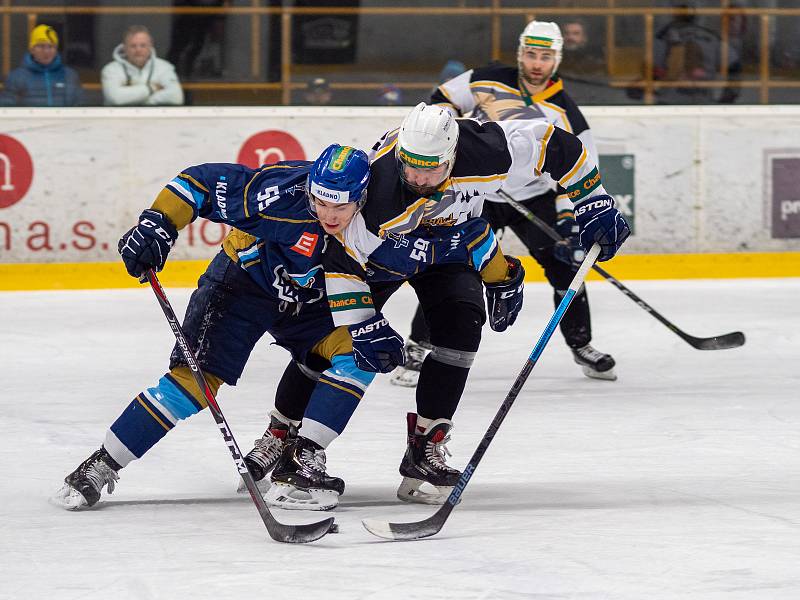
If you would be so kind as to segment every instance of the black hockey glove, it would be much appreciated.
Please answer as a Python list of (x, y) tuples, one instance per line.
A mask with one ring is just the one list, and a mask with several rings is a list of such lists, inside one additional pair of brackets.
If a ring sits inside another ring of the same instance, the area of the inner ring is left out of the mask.
[(374, 317), (349, 327), (348, 329), (353, 339), (353, 352), (356, 366), (364, 371), (386, 373), (391, 371), (397, 366), (405, 365), (405, 356), (403, 350), (403, 338), (391, 328), (388, 321), (381, 313), (377, 313)]
[(160, 272), (163, 268), (169, 252), (178, 237), (178, 231), (165, 215), (155, 210), (147, 209), (141, 214), (138, 224), (123, 235), (118, 244), (118, 249), (129, 275), (140, 279), (149, 268)]
[(515, 322), (517, 316), (522, 307), (523, 301), (524, 279), (525, 273), (521, 263), (517, 258), (506, 255), (505, 258), (509, 265), (509, 272), (508, 277), (505, 281), (497, 283), (489, 283), (485, 284), (489, 324), (494, 331), (500, 332), (504, 331)]
[(612, 258), (630, 234), (630, 229), (624, 218), (614, 206), (614, 199), (608, 195), (598, 195), (579, 202), (575, 207), (575, 217), (580, 227), (580, 243), (587, 253), (596, 241), (601, 247), (601, 251), (597, 261), (605, 261)]
[(558, 241), (554, 244), (553, 251), (554, 257), (558, 260), (570, 266), (574, 269), (578, 268), (585, 258), (585, 252), (580, 243), (580, 229), (576, 221), (571, 217), (558, 220), (556, 223), (556, 231), (562, 236), (563, 240)]

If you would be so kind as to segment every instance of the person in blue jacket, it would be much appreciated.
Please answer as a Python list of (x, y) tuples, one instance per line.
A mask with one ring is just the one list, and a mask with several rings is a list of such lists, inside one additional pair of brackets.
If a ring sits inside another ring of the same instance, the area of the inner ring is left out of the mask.
[(58, 52), (58, 35), (51, 26), (40, 24), (31, 31), (29, 43), (29, 52), (25, 54), (21, 66), (11, 71), (7, 77), (0, 99), (0, 106), (13, 106), (36, 107), (48, 106), (55, 107), (76, 106), (82, 104), (83, 90), (77, 72), (73, 69), (64, 65)]

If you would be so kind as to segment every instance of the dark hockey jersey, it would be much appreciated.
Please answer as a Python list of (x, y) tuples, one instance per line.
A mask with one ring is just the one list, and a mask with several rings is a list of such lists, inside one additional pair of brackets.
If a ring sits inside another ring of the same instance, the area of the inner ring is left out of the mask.
[[(563, 80), (557, 77), (551, 80), (543, 91), (533, 96), (529, 95), (520, 81), (518, 68), (495, 63), (485, 67), (467, 71), (439, 86), (432, 95), (431, 103), (447, 107), (457, 116), (469, 116), (482, 122), (521, 119), (542, 119), (578, 137), (588, 149), (594, 160), (598, 159), (594, 142), (587, 122), (577, 105), (564, 89)], [(556, 189), (556, 184), (549, 178), (545, 177), (535, 181), (524, 197), (531, 197)]]
[(385, 134), (372, 150), (371, 175), (366, 204), (347, 229), (336, 237), (342, 245), (330, 244), (325, 256), (326, 288), (337, 326), (359, 322), (374, 315), (367, 280), (406, 279), (434, 264), (445, 262), (466, 262), (482, 272), (499, 251), (497, 241), (487, 223), (479, 218), (485, 200), (498, 197), (501, 188), (513, 197), (521, 193), (534, 181), (547, 173), (565, 189), (564, 197), (574, 202), (592, 196), (606, 193), (601, 183), (596, 164), (578, 138), (542, 120), (514, 120), (481, 124), (472, 119), (458, 119), (459, 137), (453, 171), (437, 192), (429, 197), (419, 197), (401, 183), (395, 152), (398, 130)]
[(158, 196), (152, 207), (166, 214), (179, 229), (199, 217), (234, 227), (223, 243), (224, 251), (244, 269), (267, 293), (282, 300), (311, 302), (322, 298), (324, 289), (321, 258), (326, 240), (324, 229), (308, 210), (305, 182), (312, 163), (305, 161), (287, 161), (255, 169), (237, 164), (213, 163), (189, 167), (169, 182)]

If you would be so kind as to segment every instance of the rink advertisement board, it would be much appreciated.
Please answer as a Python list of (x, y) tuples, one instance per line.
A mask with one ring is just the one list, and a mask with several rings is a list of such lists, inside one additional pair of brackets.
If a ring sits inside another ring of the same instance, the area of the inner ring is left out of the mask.
[[(369, 149), (384, 132), (398, 126), (408, 107), (225, 107), (165, 108), (0, 109), (0, 263), (118, 262), (117, 241), (168, 182), (187, 166), (208, 162), (240, 162), (250, 165), (284, 159), (312, 158), (333, 141)], [(626, 254), (800, 251), (798, 196), (789, 179), (797, 169), (797, 156), (764, 161), (765, 150), (792, 147), (800, 131), (800, 107), (589, 107), (584, 109), (601, 156), (603, 179), (637, 232), (625, 246)], [(199, 219), (182, 233), (170, 259), (205, 260), (214, 255), (228, 228)], [(766, 197), (767, 180), (774, 191)]]
[(612, 154), (601, 154), (599, 159), (603, 184), (605, 188), (615, 199), (618, 210), (623, 214), (631, 229), (632, 235), (636, 235), (635, 200), (635, 157), (631, 154), (616, 155)]
[(771, 233), (773, 238), (800, 238), (800, 187), (797, 182), (800, 171), (800, 148), (793, 151), (775, 151), (766, 153), (770, 178), (768, 182), (768, 188), (769, 192), (767, 201), (770, 208), (770, 216)]

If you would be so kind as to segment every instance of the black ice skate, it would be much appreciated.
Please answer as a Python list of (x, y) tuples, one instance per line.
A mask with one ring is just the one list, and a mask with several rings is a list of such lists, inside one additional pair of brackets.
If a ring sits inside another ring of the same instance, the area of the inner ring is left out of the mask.
[[(278, 419), (272, 414), (268, 428), (260, 439), (255, 440), (254, 447), (245, 457), (245, 462), (259, 489), (263, 493), (269, 489), (270, 481), (266, 476), (271, 472), (281, 455), (284, 448), (289, 426)], [(237, 493), (244, 493), (248, 491), (244, 482), (240, 477)]]
[[(397, 495), (400, 500), (427, 504), (443, 504), (462, 474), (459, 471), (448, 466), (445, 461), (449, 453), (445, 445), (449, 440), (449, 433), (452, 428), (452, 422), (446, 419), (434, 420), (422, 434), (417, 427), (417, 415), (409, 412), (407, 416), (408, 430), (408, 445), (399, 470), (404, 478), (397, 491)], [(419, 489), (424, 484), (429, 484), (437, 489), (437, 494)]]
[(404, 348), (404, 352), (406, 361), (405, 365), (396, 367), (390, 381), (392, 384), (400, 386), (413, 388), (417, 386), (423, 361), (431, 349), (431, 345), (426, 342), (417, 343), (409, 339)]
[(614, 371), (615, 361), (611, 355), (602, 353), (593, 348), (590, 344), (578, 348), (571, 348), (575, 362), (582, 367), (583, 372), (587, 377), (615, 381), (617, 377)]
[(305, 510), (333, 510), (338, 504), (338, 498), (344, 492), (345, 486), (343, 479), (329, 476), (326, 472), (326, 456), (323, 448), (313, 441), (298, 435), (289, 439), (286, 443), (282, 454), (274, 468), (271, 477), (272, 485), (263, 498), (272, 506), (288, 509)]
[(119, 477), (117, 473), (122, 467), (108, 454), (104, 447), (101, 447), (65, 478), (65, 485), (50, 499), (53, 503), (68, 510), (78, 510), (85, 507), (92, 507), (99, 501), (103, 487), (107, 485), (107, 492), (111, 494)]

